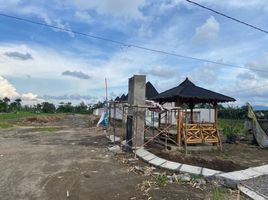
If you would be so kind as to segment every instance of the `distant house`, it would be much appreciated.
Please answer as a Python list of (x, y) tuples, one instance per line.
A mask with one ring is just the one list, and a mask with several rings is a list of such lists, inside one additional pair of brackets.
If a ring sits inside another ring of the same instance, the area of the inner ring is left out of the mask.
[[(118, 96), (114, 99), (115, 100), (110, 102), (110, 117), (113, 118), (118, 119), (122, 119), (123, 106), (128, 104), (128, 94), (122, 94), (121, 97)], [(145, 92), (146, 92), (145, 96), (147, 100), (148, 100), (159, 94), (157, 90), (155, 88), (149, 80), (146, 84)], [(101, 109), (97, 109), (92, 112), (96, 115), (101, 115)]]

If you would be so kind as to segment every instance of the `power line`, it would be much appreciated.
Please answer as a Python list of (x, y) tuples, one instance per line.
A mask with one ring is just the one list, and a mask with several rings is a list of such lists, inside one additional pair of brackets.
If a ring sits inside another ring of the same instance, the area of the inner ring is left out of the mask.
[(233, 17), (232, 17), (220, 12), (213, 9), (200, 4), (190, 0), (184, 0), (190, 3), (200, 7), (204, 9), (208, 10), (222, 16), (237, 22), (241, 24), (245, 25), (252, 28), (265, 33), (268, 34), (268, 31), (265, 30), (256, 26), (240, 20)]
[(47, 27), (55, 29), (66, 32), (72, 33), (74, 34), (92, 38), (95, 39), (104, 41), (128, 47), (131, 47), (139, 49), (156, 53), (158, 53), (171, 56), (178, 57), (185, 59), (187, 59), (204, 62), (210, 63), (214, 64), (228, 67), (245, 69), (249, 70), (253, 70), (265, 73), (268, 73), (268, 71), (257, 68), (250, 68), (231, 64), (214, 61), (201, 58), (194, 57), (175, 53), (170, 52), (162, 50), (150, 48), (129, 43), (122, 42), (117, 40), (115, 40), (108, 38), (90, 34), (85, 33), (73, 30), (52, 25), (27, 19), (6, 14), (0, 13), (0, 16), (7, 18), (13, 19), (33, 24)]

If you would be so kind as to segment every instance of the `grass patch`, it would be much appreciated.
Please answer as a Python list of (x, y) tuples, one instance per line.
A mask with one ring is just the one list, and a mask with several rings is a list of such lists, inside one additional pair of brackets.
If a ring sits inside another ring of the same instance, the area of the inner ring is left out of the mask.
[(212, 200), (228, 200), (232, 197), (231, 196), (229, 192), (226, 188), (222, 188), (218, 187), (220, 188), (215, 188), (211, 191), (211, 195), (210, 195)]
[(9, 122), (1, 121), (0, 122), (0, 129), (5, 129), (14, 127), (14, 124)]
[(41, 113), (25, 112), (18, 112), (16, 113), (1, 113), (0, 116), (0, 120), (11, 119), (16, 119), (29, 117), (41, 115), (49, 115), (45, 113)]
[(165, 186), (166, 185), (168, 181), (168, 177), (164, 174), (165, 175), (159, 175), (156, 177), (156, 181), (157, 185), (161, 186)]
[(39, 116), (64, 116), (65, 113), (53, 113), (55, 114), (47, 113), (43, 113), (27, 112), (18, 112), (16, 113), (0, 113), (0, 120), (8, 120), (25, 118)]

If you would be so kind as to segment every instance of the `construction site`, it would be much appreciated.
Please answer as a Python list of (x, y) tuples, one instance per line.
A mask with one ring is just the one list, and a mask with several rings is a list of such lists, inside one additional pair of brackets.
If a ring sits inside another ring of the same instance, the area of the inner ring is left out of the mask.
[[(105, 109), (95, 111), (95, 114), (108, 113), (107, 117), (108, 121), (106, 133), (107, 137), (115, 146), (111, 147), (112, 151), (128, 151), (133, 152), (135, 159), (140, 159), (151, 165), (168, 170), (193, 174), (204, 177), (211, 180), (221, 180), (225, 186), (238, 189), (252, 198), (266, 198), (266, 190), (260, 190), (267, 179), (266, 173), (268, 160), (267, 153), (267, 146), (268, 138), (266, 126), (267, 121), (257, 119), (250, 105), (248, 103), (248, 118), (245, 129), (248, 133), (249, 138), (244, 138), (238, 143), (234, 144), (226, 143), (226, 139), (218, 126), (218, 111), (217, 107), (218, 103), (222, 103), (230, 101), (235, 101), (235, 99), (197, 86), (187, 78), (176, 87), (170, 89), (159, 94), (152, 84), (145, 81), (146, 77), (142, 75), (134, 75), (129, 81), (128, 94), (117, 98), (113, 101), (109, 101)], [(252, 186), (252, 182), (257, 180), (262, 182), (262, 186), (258, 185)], [(208, 108), (195, 108), (199, 104), (208, 104)], [(251, 144), (254, 139), (255, 145)], [(260, 174), (259, 168), (263, 170)]]
[(0, 200), (268, 200), (268, 61), (267, 38), (268, 0), (241, 1), (233, 0), (217, 1), (199, 0), (106, 0), (98, 1), (66, 0), (34, 1), (14, 0), (6, 1), (0, 0), (0, 189)]

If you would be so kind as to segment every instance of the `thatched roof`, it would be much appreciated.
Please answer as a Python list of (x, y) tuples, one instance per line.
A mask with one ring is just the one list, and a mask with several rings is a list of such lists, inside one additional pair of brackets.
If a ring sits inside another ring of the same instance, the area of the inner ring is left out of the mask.
[(115, 101), (120, 101), (120, 97), (118, 95), (115, 99)]
[(123, 94), (120, 99), (120, 101), (127, 101), (128, 99), (128, 95)]
[(199, 87), (192, 83), (187, 77), (181, 84), (175, 87), (165, 91), (154, 97), (151, 99), (161, 103), (164, 102), (169, 102), (190, 103), (195, 103), (193, 104), (200, 103), (211, 103), (226, 102), (235, 101), (235, 99), (231, 97), (205, 89), (206, 88)]
[(145, 94), (146, 99), (150, 99), (159, 94), (157, 90), (155, 88), (151, 83), (149, 80), (146, 84), (146, 96)]
[[(155, 88), (151, 83), (149, 80), (146, 84), (146, 88), (145, 89), (146, 93), (145, 95), (146, 99), (150, 99), (155, 96), (159, 94), (157, 90)], [(128, 101), (128, 94), (126, 95), (124, 94), (120, 97), (118, 97), (114, 100), (116, 101), (120, 101), (124, 102)]]

